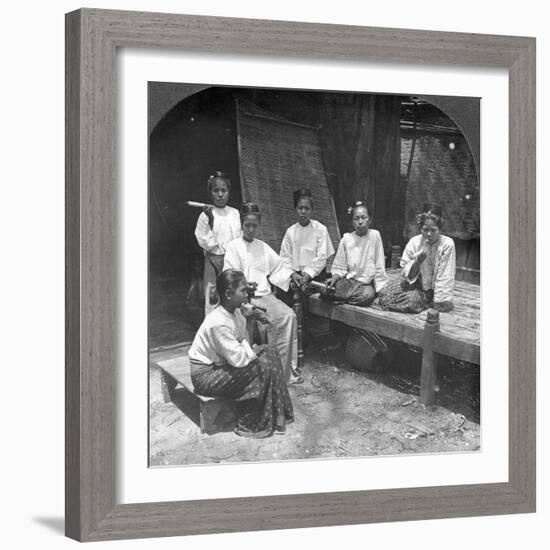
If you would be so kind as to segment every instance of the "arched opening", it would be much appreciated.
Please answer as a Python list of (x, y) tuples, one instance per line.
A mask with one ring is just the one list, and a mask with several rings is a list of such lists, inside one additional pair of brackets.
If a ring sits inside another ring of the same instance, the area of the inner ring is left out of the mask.
[[(194, 229), (200, 211), (186, 207), (185, 201), (209, 202), (206, 184), (209, 175), (218, 170), (225, 172), (232, 182), (230, 205), (238, 206), (242, 199), (252, 199), (254, 180), (261, 177), (258, 186), (272, 190), (262, 206), (275, 218), (282, 212), (281, 223), (293, 215), (289, 188), (302, 186), (301, 181), (315, 171), (311, 156), (319, 156), (340, 234), (350, 229), (347, 208), (350, 201), (359, 198), (368, 199), (373, 215), (374, 226), (382, 232), (388, 263), (394, 244), (403, 247), (413, 228), (415, 216), (423, 202), (441, 202), (447, 223), (445, 231), (457, 242), (457, 278), (479, 283), (479, 182), (475, 165), (480, 151), (471, 152), (472, 141), (465, 137), (455, 113), (468, 113), (467, 128), (479, 133), (479, 100), (472, 98), (433, 98), (439, 106), (457, 105), (452, 119), (425, 97), (288, 90), (210, 87), (174, 103), (150, 93), (150, 108), (157, 106), (150, 134), (149, 175), (150, 343), (152, 347), (177, 343), (190, 339), (202, 315), (202, 306), (187, 297), (194, 281), (201, 277), (202, 253), (195, 240)], [(306, 143), (298, 152), (294, 144), (301, 140), (296, 128), (310, 128), (317, 141), (313, 153)], [(243, 125), (244, 109), (238, 105), (253, 105), (254, 127)], [(280, 230), (274, 222), (274, 230), (265, 239), (276, 248)], [(176, 98), (178, 84), (167, 84)], [(168, 112), (162, 112), (161, 103), (168, 106)]]

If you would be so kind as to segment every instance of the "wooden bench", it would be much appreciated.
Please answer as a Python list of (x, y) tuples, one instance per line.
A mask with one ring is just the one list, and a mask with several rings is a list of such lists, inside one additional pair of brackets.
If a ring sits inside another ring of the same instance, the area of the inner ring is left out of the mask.
[(207, 397), (197, 394), (194, 389), (190, 374), (190, 364), (188, 356), (185, 354), (174, 358), (156, 362), (161, 372), (161, 385), (164, 402), (174, 401), (174, 391), (178, 385), (181, 386), (182, 393), (181, 397), (189, 405), (198, 411), (199, 424), (201, 433), (211, 434), (223, 431), (231, 430), (235, 427), (237, 418), (236, 403), (233, 399), (221, 397), (217, 398)]
[(348, 305), (337, 305), (321, 300), (318, 294), (311, 296), (309, 302), (309, 312), (341, 322), (350, 326), (374, 332), (381, 336), (421, 348), (423, 352), (420, 398), (424, 404), (433, 404), (435, 397), (436, 373), (436, 354), (446, 355), (464, 361), (480, 365), (480, 294), (478, 285), (457, 280), (455, 284), (454, 310), (447, 313), (440, 313), (435, 310), (430, 310), (417, 314), (401, 313), (385, 311), (376, 305), (366, 308)]

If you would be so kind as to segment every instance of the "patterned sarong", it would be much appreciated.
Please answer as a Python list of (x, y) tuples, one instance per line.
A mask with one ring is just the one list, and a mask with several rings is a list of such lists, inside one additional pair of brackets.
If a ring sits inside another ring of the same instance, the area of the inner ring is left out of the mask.
[(338, 303), (344, 303), (364, 307), (371, 305), (375, 298), (376, 294), (373, 285), (360, 282), (354, 279), (342, 278), (337, 281), (335, 285), (334, 291), (330, 292), (325, 291), (321, 293), (321, 297), (326, 300)]
[(257, 438), (269, 437), (274, 431), (283, 430), (286, 424), (294, 421), (293, 407), (286, 382), (286, 378), (280, 358), (273, 346), (269, 346), (258, 358), (245, 367), (238, 368), (227, 365), (217, 366), (191, 361), (191, 377), (196, 393), (208, 397), (230, 397), (239, 402), (239, 415), (235, 433), (242, 436)]
[(409, 283), (399, 274), (390, 279), (381, 291), (379, 297), (379, 304), (382, 309), (387, 310), (408, 313), (418, 313), (428, 308), (431, 302), (431, 296), (433, 296), (433, 292), (423, 290), (418, 281), (412, 284)]

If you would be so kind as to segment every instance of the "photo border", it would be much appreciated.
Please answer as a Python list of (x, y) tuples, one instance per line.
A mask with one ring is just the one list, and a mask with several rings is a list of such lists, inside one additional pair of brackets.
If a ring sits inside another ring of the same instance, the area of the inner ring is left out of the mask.
[[(66, 14), (66, 509), (66, 534), (74, 540), (89, 541), (358, 524), (378, 522), (535, 512), (535, 464), (535, 330), (536, 324), (535, 289), (535, 38), (258, 20), (109, 10), (83, 9)], [(179, 49), (214, 54), (239, 54), (270, 57), (366, 61), (504, 68), (509, 71), (509, 481), (502, 483), (182, 501), (130, 504), (115, 503), (115, 401), (117, 355), (116, 234), (117, 190), (116, 167), (116, 50), (122, 47)]]

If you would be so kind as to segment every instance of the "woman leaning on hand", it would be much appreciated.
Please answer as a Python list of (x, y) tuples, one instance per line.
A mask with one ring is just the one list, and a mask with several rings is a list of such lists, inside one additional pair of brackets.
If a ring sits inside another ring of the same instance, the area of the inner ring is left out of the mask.
[(436, 204), (424, 204), (422, 213), (417, 215), (417, 221), (420, 233), (409, 240), (400, 262), (402, 270), (401, 274), (391, 280), (379, 297), (380, 306), (384, 309), (393, 311), (417, 313), (431, 306), (440, 311), (448, 311), (453, 309), (453, 299), (455, 276), (455, 247), (453, 239), (441, 233), (442, 225), (441, 207)]

